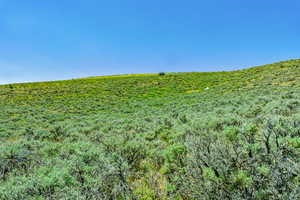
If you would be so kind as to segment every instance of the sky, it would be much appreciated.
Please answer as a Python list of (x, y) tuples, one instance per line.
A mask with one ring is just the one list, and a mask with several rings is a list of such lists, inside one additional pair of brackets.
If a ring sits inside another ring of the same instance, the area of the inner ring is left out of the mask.
[(234, 70), (290, 59), (300, 58), (300, 0), (292, 0), (185, 0), (67, 0), (0, 0), (0, 84), (23, 82), (58, 80), (92, 76), (119, 74), (195, 71), (217, 71)]

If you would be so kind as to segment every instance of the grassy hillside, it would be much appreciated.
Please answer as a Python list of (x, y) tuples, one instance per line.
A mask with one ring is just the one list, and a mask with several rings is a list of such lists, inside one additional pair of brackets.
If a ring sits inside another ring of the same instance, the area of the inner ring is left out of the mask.
[(150, 199), (300, 199), (300, 193), (300, 59), (231, 72), (187, 73), (171, 73), (161, 76), (154, 74), (95, 77), (62, 81), (4, 85), (0, 87), (0, 199)]

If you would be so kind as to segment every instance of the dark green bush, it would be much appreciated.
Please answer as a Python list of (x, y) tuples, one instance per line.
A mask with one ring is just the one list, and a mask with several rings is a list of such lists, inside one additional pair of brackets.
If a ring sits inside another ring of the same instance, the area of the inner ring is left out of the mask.
[(0, 180), (2, 179), (6, 179), (9, 174), (15, 171), (18, 175), (17, 171), (21, 172), (26, 173), (29, 168), (31, 167), (31, 163), (33, 162), (33, 156), (31, 152), (25, 147), (21, 144), (10, 144), (12, 145), (5, 146), (0, 148)]

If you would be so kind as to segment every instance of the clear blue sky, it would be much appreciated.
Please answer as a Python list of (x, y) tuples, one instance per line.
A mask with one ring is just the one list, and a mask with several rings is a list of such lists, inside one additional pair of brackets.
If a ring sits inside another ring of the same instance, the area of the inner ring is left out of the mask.
[(29, 0), (0, 0), (0, 83), (66, 79), (89, 76), (133, 73), (195, 71), (215, 71), (239, 69), (250, 66), (264, 64), (294, 58), (300, 58), (300, 0), (294, 0), (165, 0)]

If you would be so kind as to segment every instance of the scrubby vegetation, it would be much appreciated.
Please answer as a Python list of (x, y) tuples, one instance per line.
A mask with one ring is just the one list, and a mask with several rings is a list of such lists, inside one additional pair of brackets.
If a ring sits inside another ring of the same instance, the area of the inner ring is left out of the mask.
[(159, 74), (114, 76), (39, 83), (4, 85), (0, 87), (0, 200), (37, 199), (141, 199), (145, 200), (158, 199), (263, 199), (300, 199), (300, 60), (291, 60), (269, 65), (231, 72), (191, 73), (168, 73), (163, 76)]

